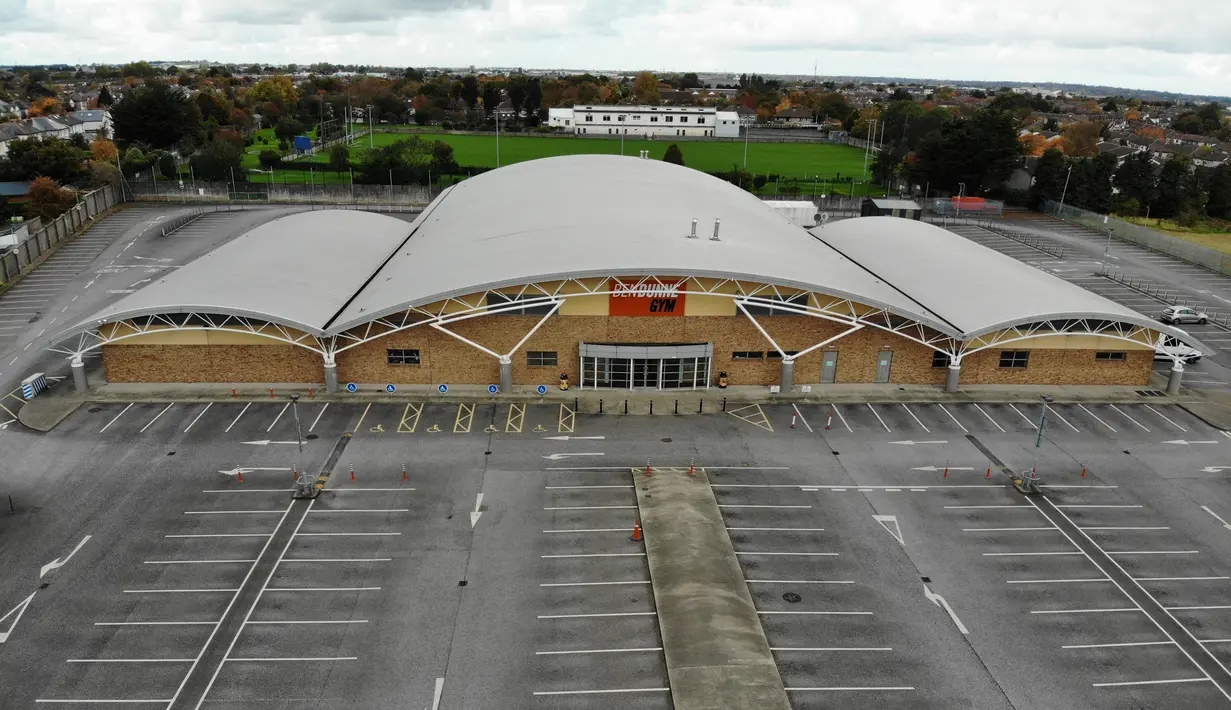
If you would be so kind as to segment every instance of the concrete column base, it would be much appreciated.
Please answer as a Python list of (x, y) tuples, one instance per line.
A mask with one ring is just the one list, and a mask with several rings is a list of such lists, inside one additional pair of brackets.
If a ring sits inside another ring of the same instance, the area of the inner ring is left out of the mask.
[(791, 392), (793, 384), (793, 374), (794, 364), (793, 360), (784, 358), (781, 363), (780, 386), (781, 393), (785, 394)]
[(947, 393), (954, 393), (958, 391), (959, 382), (961, 369), (960, 365), (954, 365), (950, 364), (948, 368), (944, 390)]
[(499, 382), (500, 391), (507, 394), (512, 392), (513, 385), (512, 376), (512, 365), (511, 360), (506, 361), (502, 360), (500, 363), (500, 384)]
[(325, 390), (329, 393), (338, 391), (338, 380), (336, 363), (326, 363), (324, 367), (325, 379)]
[(72, 374), (73, 378), (75, 391), (79, 393), (83, 393), (88, 391), (88, 383), (85, 369), (84, 362), (79, 360), (74, 360), (71, 365)]
[(1174, 395), (1178, 394), (1181, 386), (1181, 382), (1183, 374), (1183, 367), (1180, 365), (1175, 365), (1170, 371), (1166, 390), (1169, 395)]

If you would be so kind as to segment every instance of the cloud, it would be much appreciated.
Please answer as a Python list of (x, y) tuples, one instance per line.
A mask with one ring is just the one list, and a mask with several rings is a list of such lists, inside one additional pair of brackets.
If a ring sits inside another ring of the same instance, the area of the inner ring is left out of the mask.
[(1231, 90), (1231, 4), (1205, 0), (1122, 0), (1111, 7), (1103, 0), (1069, 0), (1048, 5), (961, 0), (846, 0), (842, 4), (803, 0), (377, 0), (332, 4), (317, 0), (130, 0), (101, 12), (96, 0), (0, 0), (0, 64), (196, 59), (238, 62), (315, 62), (432, 66), (482, 65), (617, 70), (645, 69), (810, 74), (815, 62), (821, 74), (1030, 81), (1060, 81), (1227, 95)]

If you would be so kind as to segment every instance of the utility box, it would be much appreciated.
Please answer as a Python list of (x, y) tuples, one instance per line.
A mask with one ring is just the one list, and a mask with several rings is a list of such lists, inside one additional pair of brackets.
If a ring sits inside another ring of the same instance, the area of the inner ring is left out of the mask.
[(23, 380), (21, 386), (24, 400), (31, 400), (40, 393), (47, 388), (45, 373), (36, 373)]

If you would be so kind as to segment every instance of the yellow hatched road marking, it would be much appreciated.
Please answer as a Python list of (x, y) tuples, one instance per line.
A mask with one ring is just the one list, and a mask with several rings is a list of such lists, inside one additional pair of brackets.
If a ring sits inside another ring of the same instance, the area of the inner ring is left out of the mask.
[(510, 405), (506, 421), (505, 433), (522, 433), (526, 408), (525, 405), (511, 404)]
[(414, 433), (417, 427), (422, 412), (423, 404), (408, 403), (404, 410), (397, 431), (399, 433)]
[(458, 405), (458, 410), (453, 429), (453, 433), (469, 433), (473, 420), (475, 408), (475, 404), (468, 404), (462, 403)]
[(558, 425), (558, 431), (572, 433), (575, 427), (575, 412), (569, 408), (565, 404), (561, 404), (560, 407)]
[(767, 416), (762, 409), (759, 404), (752, 404), (735, 409), (730, 409), (727, 413), (736, 418), (758, 427), (765, 429), (770, 432), (774, 431)]

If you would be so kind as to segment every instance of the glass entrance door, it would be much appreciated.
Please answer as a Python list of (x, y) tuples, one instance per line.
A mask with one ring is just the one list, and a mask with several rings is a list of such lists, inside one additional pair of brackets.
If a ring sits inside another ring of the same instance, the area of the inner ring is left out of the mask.
[(632, 378), (632, 387), (659, 388), (659, 378), (660, 366), (662, 361), (658, 359), (633, 359), (632, 364), (633, 377)]

